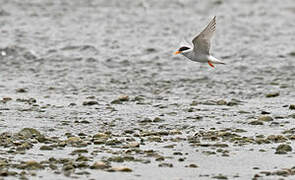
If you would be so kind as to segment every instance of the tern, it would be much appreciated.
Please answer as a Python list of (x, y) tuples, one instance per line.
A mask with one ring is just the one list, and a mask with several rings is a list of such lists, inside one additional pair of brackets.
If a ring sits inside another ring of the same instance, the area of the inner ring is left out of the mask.
[(214, 17), (203, 31), (195, 37), (192, 41), (192, 46), (188, 43), (184, 44), (186, 45), (181, 45), (181, 47), (173, 54), (181, 54), (191, 60), (197, 62), (203, 63), (207, 63), (212, 67), (214, 68), (214, 64), (225, 64), (225, 63), (209, 54), (210, 53), (211, 39), (215, 31), (216, 27), (216, 16), (214, 16)]

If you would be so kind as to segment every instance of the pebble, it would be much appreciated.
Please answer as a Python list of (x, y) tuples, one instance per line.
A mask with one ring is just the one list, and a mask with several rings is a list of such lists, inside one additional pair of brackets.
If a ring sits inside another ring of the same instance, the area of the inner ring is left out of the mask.
[(255, 120), (248, 123), (251, 125), (263, 125), (264, 123), (263, 122), (258, 120)]
[(276, 97), (280, 95), (279, 92), (274, 92), (272, 93), (266, 94), (266, 96), (267, 98)]
[(79, 137), (70, 137), (65, 141), (68, 143), (74, 143), (81, 142), (81, 138)]
[(167, 167), (172, 168), (173, 166), (173, 164), (171, 163), (161, 163), (157, 166), (162, 167)]
[(198, 168), (199, 166), (195, 164), (189, 164), (188, 167), (193, 168)]
[(289, 107), (290, 110), (295, 110), (295, 104), (291, 104)]
[(26, 161), (23, 165), (25, 166), (22, 166), (26, 169), (32, 169), (30, 170), (39, 169), (43, 169), (43, 167), (39, 162), (32, 160), (28, 161)]
[(19, 93), (24, 93), (28, 92), (27, 89), (23, 88), (20, 88), (16, 89), (16, 92)]
[(260, 121), (265, 121), (266, 122), (273, 121), (273, 118), (271, 116), (267, 116), (263, 115), (264, 116), (261, 116), (257, 119)]
[(214, 176), (211, 178), (218, 179), (225, 180), (229, 179), (225, 176), (220, 174), (216, 176)]
[(215, 103), (217, 103), (217, 105), (227, 105), (227, 102), (224, 100), (219, 100)]
[(54, 149), (50, 146), (48, 146), (44, 145), (40, 147), (40, 150), (52, 150)]
[(140, 147), (140, 144), (137, 142), (131, 142), (125, 146), (128, 148), (136, 148)]
[(127, 167), (113, 167), (109, 170), (113, 171), (126, 172), (132, 172), (132, 169), (131, 169)]
[(111, 100), (111, 104), (122, 104), (122, 102), (129, 101), (129, 96), (125, 95), (122, 95), (120, 96), (116, 99), (112, 101)]
[(276, 154), (286, 154), (287, 152), (291, 152), (292, 151), (292, 147), (290, 145), (286, 144), (280, 144), (276, 149), (275, 155)]
[(92, 166), (89, 167), (92, 169), (105, 169), (111, 167), (109, 165), (104, 162), (100, 161), (95, 162)]
[(84, 101), (83, 104), (85, 106), (90, 106), (100, 104), (96, 101), (92, 101), (94, 100), (90, 101)]

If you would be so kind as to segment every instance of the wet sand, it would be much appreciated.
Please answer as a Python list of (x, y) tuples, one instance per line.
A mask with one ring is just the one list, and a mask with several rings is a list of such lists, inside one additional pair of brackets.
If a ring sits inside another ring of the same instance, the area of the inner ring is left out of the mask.
[[(130, 1), (48, 1), (9, 1), (1, 0), (0, 15), (0, 152), (0, 179), (120, 179), (293, 179), (295, 172), (294, 164), (295, 76), (295, 20), (295, 2), (291, 0), (279, 1), (272, 0), (230, 1)], [(188, 39), (203, 29), (213, 16), (217, 15), (217, 30), (212, 43), (212, 54), (226, 62), (226, 66), (220, 65), (213, 69), (206, 64), (194, 63), (181, 56), (172, 56), (183, 36)]]

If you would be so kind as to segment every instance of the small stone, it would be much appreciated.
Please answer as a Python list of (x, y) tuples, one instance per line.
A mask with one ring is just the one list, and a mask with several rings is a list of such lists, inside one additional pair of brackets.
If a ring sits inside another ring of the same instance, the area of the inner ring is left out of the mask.
[(188, 164), (188, 167), (193, 168), (198, 168), (198, 165), (194, 164), (190, 164), (189, 166)]
[(184, 155), (180, 152), (174, 152), (173, 155)]
[(177, 160), (180, 162), (186, 161), (185, 160), (186, 158), (185, 157), (181, 157)]
[(275, 155), (276, 154), (286, 154), (287, 152), (291, 152), (292, 151), (292, 147), (290, 145), (286, 144), (280, 144), (276, 149)]
[(12, 100), (12, 98), (8, 97), (3, 97), (1, 102), (5, 103)]
[(166, 145), (162, 147), (164, 148), (173, 148), (177, 145), (175, 144), (169, 144), (171, 145)]
[(196, 101), (191, 101), (193, 102), (189, 105), (192, 106), (197, 106), (199, 103)]
[(112, 139), (107, 141), (106, 140), (105, 145), (113, 146), (111, 145), (117, 145), (122, 143), (123, 142), (117, 139)]
[(99, 103), (96, 101), (91, 100), (93, 101), (84, 101), (83, 104), (85, 106), (89, 106), (96, 105)]
[(248, 123), (251, 125), (261, 125), (265, 124), (261, 121), (255, 120)]
[(129, 96), (126, 95), (122, 95), (120, 96), (116, 99), (111, 102), (111, 104), (120, 104), (125, 101), (129, 101)]
[(78, 123), (85, 124), (90, 124), (90, 122), (86, 120), (83, 120)]
[(78, 159), (77, 157), (76, 161), (89, 161), (89, 158), (85, 156), (79, 154)]
[(266, 139), (270, 141), (275, 143), (279, 143), (286, 142), (288, 139), (285, 137), (281, 135), (271, 135), (266, 138)]
[[(3, 176), (3, 177), (10, 176), (15, 176), (19, 173), (13, 171), (3, 170), (5, 169), (0, 169), (0, 177)], [(1, 180), (5, 180), (1, 178), (0, 178)]]
[(219, 100), (215, 103), (217, 103), (217, 105), (226, 105), (228, 103), (224, 100)]
[(170, 131), (169, 134), (170, 135), (178, 135), (176, 134), (181, 135), (182, 133), (180, 130), (174, 129)]
[(159, 136), (150, 136), (150, 138), (149, 136), (147, 140), (151, 142), (162, 142), (162, 138)]
[(136, 148), (140, 146), (141, 145), (137, 142), (130, 142), (129, 145), (128, 143), (126, 147), (129, 148)]
[(164, 120), (158, 117), (155, 117), (153, 121), (154, 122), (160, 122)]
[(126, 129), (128, 130), (124, 130), (124, 133), (129, 134), (133, 134), (135, 131), (131, 129)]
[(192, 107), (191, 107), (187, 109), (187, 112), (194, 112), (196, 110)]
[(279, 92), (276, 92), (267, 94), (266, 95), (267, 98), (276, 97), (280, 95)]
[(144, 118), (143, 120), (139, 120), (139, 123), (151, 123), (153, 121), (149, 118)]
[(242, 110), (238, 111), (239, 114), (250, 114), (250, 112)]
[(155, 161), (164, 161), (166, 159), (164, 157), (159, 155), (159, 156), (156, 157)]
[(75, 164), (75, 168), (87, 168), (90, 166), (86, 163), (88, 162), (80, 162)]
[(213, 177), (213, 178), (218, 179), (226, 180), (229, 179), (225, 176), (220, 174), (218, 175)]
[(24, 102), (29, 104), (33, 104), (37, 102), (38, 101), (34, 98), (30, 98), (26, 99), (17, 98), (16, 101), (19, 102)]
[(131, 169), (127, 167), (113, 167), (110, 169), (114, 171), (125, 172), (132, 172), (132, 169)]
[(266, 122), (273, 121), (273, 118), (270, 116), (261, 116), (257, 119), (260, 121), (265, 121)]
[(293, 175), (294, 174), (289, 174), (292, 172), (293, 173), (292, 171), (288, 170), (279, 170), (273, 173), (279, 176), (284, 176), (285, 177), (289, 175)]
[[(266, 176), (270, 176), (272, 173), (268, 171), (262, 171), (259, 173), (266, 175)], [(259, 178), (259, 175), (258, 176)]]
[(88, 150), (86, 149), (77, 149), (73, 151), (69, 154), (73, 155), (85, 153), (88, 153)]
[(43, 167), (41, 164), (36, 161), (32, 160), (28, 161), (26, 161), (25, 164), (24, 163), (26, 169), (32, 169), (30, 170), (38, 169), (42, 169)]
[(149, 53), (152, 53), (158, 51), (154, 48), (150, 47), (151, 48), (146, 48), (145, 51)]
[(22, 136), (26, 138), (30, 138), (34, 136), (41, 136), (41, 134), (38, 130), (31, 128), (24, 128), (18, 133), (21, 137)]
[(20, 93), (26, 93), (28, 91), (24, 88), (20, 88), (15, 90), (17, 91), (15, 92)]
[(78, 105), (75, 103), (70, 103), (68, 106), (70, 107)]
[(172, 168), (173, 166), (173, 164), (169, 163), (161, 163), (157, 166), (162, 167), (168, 167)]
[(40, 147), (40, 150), (52, 150), (54, 149), (50, 146), (48, 146), (44, 145)]
[(39, 131), (33, 128), (24, 128), (17, 134), (20, 136), (26, 139), (34, 138), (38, 140), (40, 142), (44, 142), (46, 140), (45, 136), (40, 133)]
[(79, 172), (75, 172), (75, 174), (80, 175), (89, 175), (91, 174), (87, 171), (81, 171)]
[(124, 162), (124, 157), (120, 156), (111, 156), (113, 157), (109, 157), (108, 160), (108, 161), (117, 162)]
[(91, 138), (96, 139), (105, 139), (109, 138), (109, 135), (105, 133), (98, 133), (92, 136), (94, 137)]
[(74, 166), (70, 164), (65, 164), (67, 165), (64, 165), (62, 169), (64, 170), (62, 171), (69, 171), (75, 169), (75, 167)]
[(93, 144), (97, 145), (101, 144), (105, 144), (106, 140), (100, 139), (96, 140), (93, 140)]
[(88, 135), (82, 132), (81, 132), (77, 134), (79, 135), (77, 136), (82, 137), (86, 137)]
[(92, 166), (89, 167), (92, 169), (105, 169), (111, 167), (109, 165), (101, 161), (99, 161), (95, 162)]
[(266, 115), (266, 114), (270, 114), (270, 112), (264, 111), (262, 111), (261, 114)]
[(68, 143), (73, 144), (71, 143), (76, 143), (81, 142), (81, 138), (79, 137), (70, 137), (65, 141)]
[(295, 110), (295, 104), (291, 104), (289, 107), (290, 110)]

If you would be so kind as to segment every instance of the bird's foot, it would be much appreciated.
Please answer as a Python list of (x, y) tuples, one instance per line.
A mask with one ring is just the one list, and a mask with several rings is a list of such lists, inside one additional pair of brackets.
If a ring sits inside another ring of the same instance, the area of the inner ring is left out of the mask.
[(214, 68), (214, 65), (209, 61), (208, 60), (208, 64), (212, 67)]

